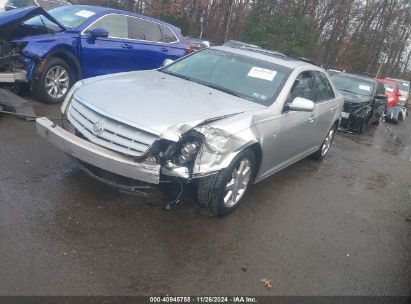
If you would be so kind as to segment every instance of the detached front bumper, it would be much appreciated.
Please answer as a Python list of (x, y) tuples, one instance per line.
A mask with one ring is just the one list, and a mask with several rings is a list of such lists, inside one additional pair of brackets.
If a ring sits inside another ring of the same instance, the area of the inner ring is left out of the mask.
[(0, 73), (0, 83), (10, 83), (23, 82), (27, 82), (27, 75), (26, 71), (20, 70), (19, 71), (7, 73)]
[(54, 145), (75, 158), (92, 165), (113, 173), (136, 180), (154, 184), (159, 184), (160, 180), (160, 164), (144, 162), (138, 163), (131, 158), (124, 155), (99, 146), (80, 138), (60, 127), (45, 117), (36, 119), (36, 125), (38, 133)]

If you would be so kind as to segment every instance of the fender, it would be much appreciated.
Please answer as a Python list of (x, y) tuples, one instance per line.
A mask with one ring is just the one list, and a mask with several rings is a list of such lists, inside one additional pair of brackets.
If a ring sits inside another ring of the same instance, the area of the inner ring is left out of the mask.
[[(237, 132), (230, 132), (233, 130), (228, 130), (214, 126), (204, 125), (194, 129), (205, 136), (204, 142), (195, 161), (193, 168), (193, 177), (195, 178), (213, 174), (229, 166), (233, 159), (243, 150), (255, 145), (259, 145), (259, 142), (255, 134), (256, 131), (252, 122), (253, 118), (251, 115), (245, 118), (245, 120), (249, 120), (250, 127)], [(260, 146), (256, 147), (258, 154), (257, 156), (261, 156), (261, 148), (257, 149)]]
[(50, 58), (57, 57), (67, 61), (68, 58), (75, 66), (76, 72), (75, 76), (76, 80), (82, 79), (82, 69), (80, 64), (78, 60), (75, 55), (74, 55), (68, 50), (59, 48), (54, 50), (47, 54), (47, 56), (43, 59), (37, 62), (36, 67), (34, 70), (34, 74), (32, 78), (36, 80), (38, 80), (38, 78), (42, 71), (45, 64)]

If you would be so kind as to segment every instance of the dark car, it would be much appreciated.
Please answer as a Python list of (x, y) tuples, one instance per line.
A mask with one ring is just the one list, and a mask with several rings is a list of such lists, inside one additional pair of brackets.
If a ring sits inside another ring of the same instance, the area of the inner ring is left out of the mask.
[(43, 9), (48, 10), (62, 6), (68, 5), (72, 5), (68, 2), (63, 0), (12, 0), (7, 0), (3, 9), (7, 11), (15, 9), (20, 8), (31, 6), (41, 6)]
[(361, 133), (365, 131), (368, 126), (373, 123), (377, 123), (378, 124), (386, 109), (387, 98), (383, 84), (378, 82), (372, 78), (354, 74), (344, 73), (330, 73), (331, 78), (337, 88), (344, 96), (344, 104), (341, 116), (340, 129), (347, 131)]
[(0, 13), (0, 50), (9, 50), (0, 53), (0, 82), (12, 82), (16, 80), (29, 82), (35, 96), (41, 101), (48, 103), (57, 103), (63, 101), (69, 89), (77, 80), (106, 74), (139, 70), (145, 70), (158, 68), (167, 59), (175, 60), (189, 53), (189, 47), (184, 40), (180, 30), (172, 25), (155, 19), (124, 11), (101, 7), (77, 5), (57, 7), (47, 12), (40, 7), (28, 7)]
[(201, 38), (191, 37), (187, 37), (185, 38), (188, 43), (190, 43), (191, 47), (193, 51), (196, 51), (213, 46), (213, 44), (208, 40)]
[(261, 48), (261, 47), (257, 45), (244, 42), (233, 40), (228, 40), (222, 45), (225, 46), (233, 48)]

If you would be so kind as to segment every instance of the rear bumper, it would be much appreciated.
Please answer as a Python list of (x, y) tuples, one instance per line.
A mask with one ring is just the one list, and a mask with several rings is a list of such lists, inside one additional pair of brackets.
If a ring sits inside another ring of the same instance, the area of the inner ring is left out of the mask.
[(112, 151), (89, 142), (80, 138), (60, 127), (45, 117), (36, 119), (36, 125), (38, 133), (54, 145), (75, 158), (87, 163), (105, 170), (122, 176), (141, 181), (154, 184), (159, 184), (160, 180), (160, 165), (154, 163), (136, 162), (131, 158), (117, 152)]

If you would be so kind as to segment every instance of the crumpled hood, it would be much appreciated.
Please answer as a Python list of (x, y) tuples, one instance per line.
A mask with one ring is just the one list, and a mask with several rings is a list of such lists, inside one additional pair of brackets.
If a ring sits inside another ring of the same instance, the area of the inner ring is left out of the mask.
[(368, 96), (364, 96), (339, 90), (339, 91), (344, 97), (344, 102), (353, 103), (364, 103), (370, 100), (370, 97)]
[(42, 15), (49, 19), (55, 23), (64, 31), (64, 27), (56, 20), (46, 12), (43, 8), (35, 6), (26, 7), (0, 13), (0, 37), (7, 40), (16, 36), (20, 36), (25, 34), (20, 31), (22, 31), (21, 24), (26, 21), (36, 16)]
[(263, 106), (193, 82), (152, 70), (117, 74), (92, 78), (84, 80), (84, 85), (74, 95), (76, 99), (104, 115), (123, 122), (128, 123), (163, 137), (169, 133), (179, 135), (206, 121), (248, 111), (258, 110), (264, 108)]

